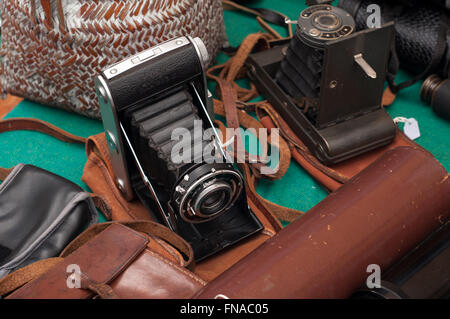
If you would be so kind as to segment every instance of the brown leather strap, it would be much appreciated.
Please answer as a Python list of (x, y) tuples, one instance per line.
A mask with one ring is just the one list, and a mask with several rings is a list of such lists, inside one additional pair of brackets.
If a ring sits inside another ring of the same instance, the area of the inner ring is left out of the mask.
[[(214, 80), (218, 83), (219, 93), (222, 101), (214, 100), (214, 109), (215, 113), (226, 117), (228, 127), (237, 128), (240, 126), (247, 128), (262, 128), (263, 126), (256, 120), (242, 110), (237, 110), (236, 102), (244, 104), (258, 94), (253, 85), (250, 90), (242, 88), (233, 82), (242, 72), (246, 60), (248, 56), (257, 45), (263, 43), (266, 48), (268, 46), (267, 41), (271, 39), (270, 35), (258, 34), (250, 34), (242, 43), (237, 53), (223, 65), (211, 68), (208, 72), (208, 77)], [(242, 167), (247, 183), (247, 190), (248, 196), (252, 201), (258, 205), (265, 215), (271, 219), (268, 215), (275, 216), (279, 219), (290, 222), (296, 219), (304, 213), (302, 212), (281, 206), (271, 202), (261, 197), (256, 190), (257, 178), (263, 177), (258, 172), (258, 165), (252, 165), (243, 164)], [(280, 151), (280, 159), (277, 173), (270, 175), (263, 176), (274, 180), (284, 175), (289, 166), (291, 156), (289, 146), (284, 139), (280, 137), (278, 147)], [(224, 127), (219, 122), (219, 127), (223, 130), (222, 135), (226, 136), (224, 132)], [(221, 69), (218, 77), (214, 73)], [(239, 135), (237, 143), (242, 143)]]
[[(227, 0), (222, 0), (223, 5), (225, 10), (238, 10), (256, 16), (256, 18), (258, 22), (265, 30), (267, 32), (280, 39), (284, 38), (277, 32), (272, 28), (269, 25), (263, 18), (263, 17), (260, 12), (256, 10), (237, 3), (233, 1)], [(286, 25), (289, 35), (291, 38), (293, 34), (292, 25), (288, 24)], [(280, 15), (284, 16), (285, 20), (287, 18), (289, 18), (283, 14), (279, 12), (276, 12)]]
[[(274, 228), (277, 232), (283, 228), (278, 220), (282, 220), (288, 222), (292, 222), (304, 214), (303, 212), (299, 211), (289, 208), (281, 206), (270, 201), (264, 198), (258, 194), (256, 189), (257, 185), (257, 179), (253, 173), (252, 175), (249, 165), (245, 164), (241, 164), (240, 166), (244, 174), (245, 180), (247, 181), (246, 186), (247, 196), (269, 220)], [(225, 127), (220, 121), (216, 121), (221, 131), (223, 136), (225, 136), (224, 133)]]
[(249, 154), (246, 152), (242, 142), (242, 138), (239, 129), (241, 124), (240, 121), (242, 118), (242, 125), (247, 128), (254, 128), (258, 138), (259, 136), (259, 128), (262, 128), (257, 121), (252, 121), (254, 125), (249, 125), (249, 115), (241, 111), (242, 115), (243, 116), (239, 117), (236, 105), (237, 96), (231, 83), (223, 79), (219, 78), (218, 80), (219, 90), (222, 100), (222, 106), (227, 123), (227, 127), (236, 129), (235, 130), (234, 148), (235, 152), (234, 156), (238, 159), (238, 163), (249, 163), (249, 167), (258, 178), (262, 177), (272, 179), (278, 179), (286, 173), (290, 163), (290, 151), (288, 145), (280, 137), (278, 145), (272, 145), (279, 149), (280, 153), (280, 161), (277, 168), (273, 174), (267, 174), (263, 176), (260, 171), (266, 161), (267, 155), (267, 145), (263, 144), (262, 156), (253, 156), (258, 158), (257, 159), (256, 163), (250, 163), (249, 160)]
[[(27, 118), (10, 118), (12, 119), (0, 120), (0, 133), (5, 132), (21, 130), (37, 131), (51, 136), (65, 142), (74, 143), (85, 144), (87, 140), (86, 138), (75, 135), (61, 129), (49, 123), (37, 119)], [(109, 220), (111, 220), (111, 209), (104, 198), (95, 194), (91, 195), (95, 205), (105, 216)], [(9, 173), (11, 172), (13, 168), (8, 169), (0, 167), (0, 180), (4, 180)]]
[(291, 145), (292, 152), (294, 155), (294, 151), (302, 156), (306, 162), (315, 167), (320, 171), (336, 180), (341, 183), (345, 183), (348, 179), (348, 178), (336, 171), (327, 166), (324, 165), (317, 161), (317, 159), (312, 155), (308, 149), (303, 143), (295, 134), (286, 123), (273, 108), (269, 103), (260, 103), (256, 105), (256, 113), (258, 117), (261, 122), (264, 117), (268, 116), (271, 121), (265, 120), (263, 125), (268, 128), (272, 128), (276, 127), (280, 130), (281, 134)]
[(125, 222), (109, 222), (98, 224), (92, 226), (72, 241), (63, 251), (59, 256), (64, 258), (71, 254), (86, 243), (92, 238), (113, 224), (120, 224), (130, 228), (136, 231), (144, 233), (151, 236), (159, 237), (183, 253), (185, 258), (183, 266), (192, 269), (194, 266), (194, 256), (192, 248), (184, 239), (164, 226), (158, 223), (150, 221), (127, 221)]
[(396, 98), (396, 94), (392, 92), (389, 86), (387, 86), (383, 94), (382, 101), (382, 106), (387, 107), (385, 106), (389, 106), (393, 104)]
[(8, 169), (0, 167), (0, 181), (1, 181), (5, 180), (7, 176), (11, 173), (12, 169), (13, 168)]
[(63, 130), (51, 124), (37, 119), (27, 118), (10, 118), (12, 119), (0, 120), (0, 133), (3, 132), (22, 130), (37, 131), (54, 137), (62, 141), (72, 143), (77, 143), (84, 144), (87, 139), (70, 133)]
[(100, 283), (91, 279), (86, 275), (83, 273), (80, 274), (81, 284), (81, 288), (86, 290), (90, 290), (91, 291), (97, 295), (102, 299), (119, 299), (119, 297), (110, 286), (104, 283)]
[(37, 278), (46, 272), (57, 264), (64, 260), (63, 258), (51, 258), (42, 260), (26, 266), (20, 269), (15, 271), (4, 278), (0, 279), (0, 296), (4, 296), (21, 287), (27, 283)]
[(101, 196), (97, 194), (91, 194), (91, 197), (93, 201), (96, 208), (100, 210), (108, 221), (111, 221), (112, 219), (112, 211), (110, 206), (105, 199)]

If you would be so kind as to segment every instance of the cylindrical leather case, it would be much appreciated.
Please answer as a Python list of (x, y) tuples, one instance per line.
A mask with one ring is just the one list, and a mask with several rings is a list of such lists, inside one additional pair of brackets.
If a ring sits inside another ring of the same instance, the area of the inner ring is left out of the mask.
[(380, 266), (382, 272), (421, 242), (433, 231), (448, 221), (450, 213), (450, 180), (446, 171), (428, 152), (410, 147), (400, 147), (387, 152), (376, 161), (310, 210), (307, 214), (288, 226), (206, 286), (196, 297), (203, 298), (346, 298), (363, 285), (372, 273), (367, 271), (369, 265), (376, 264)]

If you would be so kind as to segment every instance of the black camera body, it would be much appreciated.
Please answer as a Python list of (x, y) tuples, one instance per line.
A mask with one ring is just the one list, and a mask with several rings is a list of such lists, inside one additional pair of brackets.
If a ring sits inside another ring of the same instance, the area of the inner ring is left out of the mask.
[[(212, 120), (213, 112), (211, 95), (207, 89), (204, 67), (208, 60), (206, 48), (200, 38), (180, 37), (151, 48), (109, 67), (96, 80), (96, 84), (105, 132), (117, 185), (126, 199), (131, 201), (136, 195), (146, 207), (153, 218), (176, 232), (191, 244), (197, 262), (261, 230), (263, 226), (248, 206), (243, 176), (231, 164), (216, 133), (206, 139), (203, 130), (211, 129), (215, 133)], [(179, 147), (185, 152), (181, 160), (175, 158), (174, 148)], [(181, 130), (186, 139), (173, 138), (175, 130)], [(205, 149), (216, 161), (208, 161), (204, 157)]]
[(393, 33), (393, 24), (389, 24), (377, 29), (369, 29), (355, 32), (355, 21), (345, 10), (326, 4), (310, 6), (299, 14), (296, 33), (289, 42), (278, 43), (271, 49), (250, 55), (247, 61), (248, 73), (261, 94), (265, 96), (291, 128), (317, 158), (326, 165), (332, 165), (388, 144), (395, 138), (396, 128), (393, 121), (383, 108), (381, 103)]

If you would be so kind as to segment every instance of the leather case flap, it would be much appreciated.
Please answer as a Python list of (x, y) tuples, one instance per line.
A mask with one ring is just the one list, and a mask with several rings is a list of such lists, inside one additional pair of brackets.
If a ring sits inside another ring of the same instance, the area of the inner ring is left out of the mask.
[(93, 293), (87, 290), (75, 288), (69, 288), (68, 283), (74, 283), (73, 279), (68, 277), (73, 274), (74, 269), (78, 268), (80, 272), (91, 280), (100, 283), (109, 283), (128, 267), (128, 265), (138, 257), (145, 249), (149, 241), (149, 239), (143, 235), (119, 224), (113, 224), (84, 245), (78, 249), (42, 276), (24, 286), (9, 296), (8, 298), (19, 299), (25, 298), (30, 299), (38, 298), (41, 299), (82, 299), (92, 297)]

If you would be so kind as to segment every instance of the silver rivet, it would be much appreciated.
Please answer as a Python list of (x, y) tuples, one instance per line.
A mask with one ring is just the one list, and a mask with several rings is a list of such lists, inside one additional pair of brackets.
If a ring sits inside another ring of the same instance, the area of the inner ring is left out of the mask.
[(182, 194), (185, 193), (185, 189), (180, 186), (177, 186), (175, 190), (177, 190), (175, 191)]
[(107, 130), (106, 131), (106, 136), (108, 144), (111, 150), (115, 150), (113, 151), (118, 152), (116, 140), (115, 135), (111, 132)]
[(117, 69), (111, 69), (110, 72), (112, 74), (116, 74), (117, 73)]
[(119, 178), (117, 178), (116, 181), (116, 183), (120, 191), (123, 193), (125, 189), (125, 186), (123, 180), (122, 180)]
[(333, 80), (334, 81), (331, 81), (329, 86), (332, 90), (333, 89), (337, 87), (337, 83), (339, 83), (335, 80)]
[(174, 43), (177, 45), (179, 45), (183, 44), (183, 41), (182, 40), (178, 40)]
[(189, 175), (185, 175), (184, 178), (185, 181), (189, 181)]
[(320, 35), (320, 31), (314, 28), (310, 30), (309, 33), (310, 35), (316, 37)]

